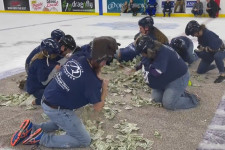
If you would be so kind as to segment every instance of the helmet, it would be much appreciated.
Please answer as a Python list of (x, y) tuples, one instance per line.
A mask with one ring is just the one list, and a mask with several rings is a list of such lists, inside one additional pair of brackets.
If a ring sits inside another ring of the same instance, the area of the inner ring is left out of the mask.
[(76, 43), (74, 39), (71, 35), (66, 35), (64, 36), (60, 39), (59, 44), (61, 47), (63, 45), (71, 50), (74, 50), (76, 46)]
[(155, 48), (155, 43), (153, 39), (149, 36), (147, 35), (142, 36), (139, 40), (138, 38), (138, 41), (136, 43), (136, 52), (139, 53), (147, 53), (147, 49), (149, 48), (149, 49), (153, 50), (154, 46)]
[(54, 30), (51, 32), (51, 38), (58, 41), (62, 38), (61, 37), (65, 36), (65, 34), (62, 30), (58, 29)]
[(198, 22), (194, 20), (193, 20), (189, 22), (186, 27), (185, 31), (186, 35), (192, 35), (193, 37), (194, 33), (195, 33), (199, 31), (200, 31), (200, 26)]
[(94, 39), (91, 43), (92, 52), (91, 53), (91, 59), (92, 59), (96, 60), (100, 62), (104, 60), (109, 61), (113, 59), (114, 55), (115, 54), (117, 49), (118, 49), (118, 45), (120, 45), (121, 44), (117, 43), (115, 39), (109, 36), (102, 36), (100, 37), (94, 38)]
[(139, 20), (138, 23), (139, 26), (152, 28), (154, 23), (153, 18), (150, 16), (146, 16), (148, 17), (145, 17)]
[(44, 40), (41, 42), (41, 49), (42, 51), (45, 50), (48, 52), (48, 55), (55, 54), (59, 54), (60, 52), (57, 42), (55, 42), (52, 38), (48, 38)]
[(185, 45), (185, 41), (182, 39), (177, 38), (173, 38), (171, 41), (170, 46), (176, 50), (177, 52), (177, 50), (181, 50)]

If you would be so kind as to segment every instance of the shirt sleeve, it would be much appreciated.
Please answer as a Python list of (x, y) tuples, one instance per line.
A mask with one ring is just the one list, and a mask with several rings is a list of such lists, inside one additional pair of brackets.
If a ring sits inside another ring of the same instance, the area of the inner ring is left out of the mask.
[(86, 81), (87, 87), (86, 85), (85, 95), (88, 100), (90, 104), (95, 104), (101, 101), (102, 85), (102, 81), (96, 78), (96, 80), (92, 81), (88, 80)]

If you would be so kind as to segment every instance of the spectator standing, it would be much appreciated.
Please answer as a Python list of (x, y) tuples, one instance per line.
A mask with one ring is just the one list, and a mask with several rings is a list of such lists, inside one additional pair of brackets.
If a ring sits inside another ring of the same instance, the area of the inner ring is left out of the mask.
[[(174, 13), (183, 13), (184, 11), (184, 0), (177, 0), (175, 4)], [(178, 5), (179, 7), (179, 11), (177, 11)]]

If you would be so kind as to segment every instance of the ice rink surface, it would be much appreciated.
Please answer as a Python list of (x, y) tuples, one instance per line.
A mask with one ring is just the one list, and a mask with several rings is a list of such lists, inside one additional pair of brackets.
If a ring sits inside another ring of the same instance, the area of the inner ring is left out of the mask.
[[(138, 20), (144, 16), (137, 17), (113, 16), (88, 16), (66, 15), (58, 15), (36, 14), (20, 14), (0, 13), (0, 65), (0, 79), (12, 74), (24, 71), (24, 66), (26, 58), (33, 49), (38, 46), (43, 39), (50, 37), (51, 31), (55, 29), (59, 29), (63, 30), (67, 34), (69, 34), (73, 36), (77, 44), (77, 45), (81, 46), (90, 42), (94, 37), (103, 36), (111, 36), (117, 39), (117, 41), (121, 43), (121, 48), (126, 46), (133, 41), (134, 35), (139, 31)], [(174, 37), (182, 35), (185, 35), (184, 31), (187, 23), (191, 20), (196, 20), (200, 23), (206, 24), (206, 27), (213, 31), (219, 35), (221, 39), (225, 40), (225, 32), (224, 28), (225, 20), (224, 18), (218, 18), (214, 19), (208, 18), (184, 18), (154, 17), (154, 25), (162, 31), (170, 40)], [(190, 37), (193, 41), (196, 48), (197, 44), (197, 38)]]

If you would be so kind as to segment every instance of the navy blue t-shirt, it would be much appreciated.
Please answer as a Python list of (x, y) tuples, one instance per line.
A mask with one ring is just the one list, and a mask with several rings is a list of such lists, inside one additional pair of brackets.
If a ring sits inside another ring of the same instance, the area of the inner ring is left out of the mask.
[[(156, 89), (165, 89), (166, 86), (171, 82), (179, 78), (184, 75), (187, 71), (188, 69), (186, 64), (185, 63), (177, 53), (171, 48), (168, 46), (164, 45), (162, 46), (161, 46), (159, 51), (156, 56), (156, 58), (151, 62), (149, 59), (149, 63), (145, 63), (142, 68), (144, 73), (144, 77), (146, 82), (151, 88)], [(157, 76), (155, 76), (150, 73), (149, 72), (150, 69), (156, 69), (161, 71), (161, 75)], [(149, 65), (149, 66), (145, 66), (145, 64)]]
[(210, 48), (216, 52), (221, 46), (223, 42), (222, 41), (219, 37), (218, 35), (211, 31), (205, 28), (203, 31), (203, 35), (202, 36), (198, 38), (198, 43), (204, 47), (208, 46)]
[(86, 58), (90, 58), (91, 52), (92, 51), (91, 48), (90, 44), (86, 44), (86, 45), (81, 46), (80, 50), (74, 53), (73, 55), (75, 55), (77, 57), (85, 56)]
[(95, 104), (101, 101), (102, 80), (99, 79), (96, 74), (90, 66), (88, 62), (86, 57), (78, 57), (74, 55), (73, 55), (65, 64), (57, 74), (56, 76), (49, 84), (46, 88), (44, 92), (44, 96), (46, 99), (51, 105), (60, 106), (63, 108), (70, 109), (77, 109), (86, 105), (90, 103), (91, 104)]
[(29, 55), (26, 60), (25, 64), (28, 65), (29, 65), (31, 60), (34, 56), (35, 55), (40, 52), (41, 48), (40, 44), (39, 46), (34, 49)]
[(32, 94), (38, 90), (43, 89), (46, 87), (40, 82), (42, 82), (46, 81), (50, 73), (54, 68), (57, 64), (59, 64), (55, 59), (51, 60), (52, 59), (47, 60), (49, 61), (49, 65), (48, 67), (46, 58), (42, 59), (37, 59), (34, 61), (33, 61), (28, 70), (28, 75), (26, 85), (27, 89), (26, 89), (29, 94)]

